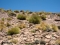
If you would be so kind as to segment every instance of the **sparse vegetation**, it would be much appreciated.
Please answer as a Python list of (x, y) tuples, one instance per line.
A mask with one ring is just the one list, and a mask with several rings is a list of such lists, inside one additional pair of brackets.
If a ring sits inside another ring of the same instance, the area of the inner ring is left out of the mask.
[(41, 18), (44, 20), (46, 20), (46, 15), (41, 15)]
[(18, 14), (17, 17), (17, 19), (21, 20), (25, 20), (26, 18), (26, 16), (24, 15)]
[(57, 39), (56, 41), (56, 45), (60, 45), (60, 39)]
[(43, 22), (41, 22), (41, 23), (35, 26), (37, 28), (43, 31), (46, 31), (51, 29), (51, 26)]
[(41, 18), (37, 15), (33, 15), (27, 20), (31, 23), (38, 24), (41, 22)]
[(17, 34), (21, 31), (20, 30), (18, 27), (14, 27), (10, 29), (9, 29), (7, 33), (9, 35)]
[(1, 20), (4, 21), (6, 19), (2, 18)]
[(11, 42), (15, 44), (19, 42), (18, 41), (17, 39), (13, 39), (9, 42)]
[(12, 18), (8, 17), (7, 19), (8, 21), (12, 20)]
[(11, 26), (7, 21), (6, 27), (7, 25), (7, 27)]
[(56, 31), (54, 32), (58, 31), (58, 27), (54, 24), (50, 25), (52, 26), (53, 31)]
[(12, 12), (8, 14), (10, 15), (8, 16), (16, 16), (16, 14)]
[(35, 33), (37, 31), (35, 30), (31, 30), (32, 33)]
[(19, 11), (17, 10), (13, 11), (16, 13), (19, 13)]
[(60, 26), (58, 26), (58, 29), (60, 29)]
[(17, 26), (21, 29), (26, 27), (27, 26), (23, 23), (19, 23)]
[(0, 31), (4, 29), (6, 27), (4, 23), (4, 21), (0, 21)]

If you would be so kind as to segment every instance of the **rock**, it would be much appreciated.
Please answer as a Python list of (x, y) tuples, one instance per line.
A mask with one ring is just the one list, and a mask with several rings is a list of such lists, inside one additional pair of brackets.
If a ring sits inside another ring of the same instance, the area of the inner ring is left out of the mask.
[(49, 39), (53, 36), (50, 35), (46, 35), (45, 37)]
[(51, 40), (46, 38), (43, 40), (47, 43)]
[(49, 43), (52, 45), (54, 45), (55, 44), (55, 40), (51, 40)]
[(3, 45), (14, 45), (10, 42), (8, 42), (4, 41), (0, 44)]

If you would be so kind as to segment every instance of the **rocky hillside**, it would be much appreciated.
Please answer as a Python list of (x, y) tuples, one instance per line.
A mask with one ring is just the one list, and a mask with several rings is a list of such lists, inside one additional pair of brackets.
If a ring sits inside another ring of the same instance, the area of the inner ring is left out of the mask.
[(15, 10), (16, 11), (6, 10), (0, 9), (0, 45), (60, 45), (60, 14), (47, 12), (35, 12), (27, 11), (19, 10), (21, 11)]

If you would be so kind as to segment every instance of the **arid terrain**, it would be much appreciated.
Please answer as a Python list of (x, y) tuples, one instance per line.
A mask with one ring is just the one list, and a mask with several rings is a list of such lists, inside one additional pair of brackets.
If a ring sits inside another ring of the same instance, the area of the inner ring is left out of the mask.
[(60, 14), (56, 13), (44, 12), (35, 12), (27, 11), (19, 10), (21, 11), (16, 10), (14, 11), (8, 10), (0, 9), (0, 45), (60, 45)]

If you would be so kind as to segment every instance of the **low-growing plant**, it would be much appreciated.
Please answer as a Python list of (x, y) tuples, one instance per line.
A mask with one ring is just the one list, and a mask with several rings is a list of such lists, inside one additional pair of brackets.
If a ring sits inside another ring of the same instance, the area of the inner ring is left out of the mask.
[(0, 21), (0, 30), (2, 30), (6, 27), (4, 23), (4, 21)]
[(6, 27), (7, 25), (7, 27), (11, 26), (7, 21)]
[(60, 45), (60, 39), (57, 39), (56, 42), (57, 45)]
[(35, 26), (37, 28), (43, 31), (46, 31), (51, 29), (50, 25), (47, 24), (43, 22), (41, 22), (41, 23)]
[(58, 27), (54, 24), (50, 25), (52, 26), (53, 31), (56, 31), (54, 32), (58, 31)]
[(26, 18), (26, 16), (24, 15), (18, 14), (17, 17), (17, 19), (21, 20), (25, 20)]
[(6, 19), (2, 18), (1, 20), (4, 21)]
[(19, 23), (18, 26), (20, 29), (25, 28), (27, 26), (23, 23)]
[(9, 35), (18, 34), (20, 31), (21, 30), (17, 27), (12, 27), (12, 28), (8, 30), (7, 34)]
[(35, 30), (31, 30), (32, 33), (35, 33), (37, 31)]
[(33, 15), (27, 20), (31, 23), (38, 24), (41, 22), (41, 18), (37, 15)]
[(46, 15), (41, 15), (42, 20), (46, 20)]
[(19, 13), (19, 11), (17, 10), (13, 11), (16, 13)]
[(11, 12), (7, 15), (12, 16), (16, 16), (16, 14), (12, 12)]
[(60, 26), (58, 26), (58, 29), (60, 29)]
[(9, 42), (11, 42), (15, 44), (19, 42), (18, 41), (17, 39), (13, 39)]
[(7, 19), (8, 21), (12, 20), (12, 18), (8, 17)]

